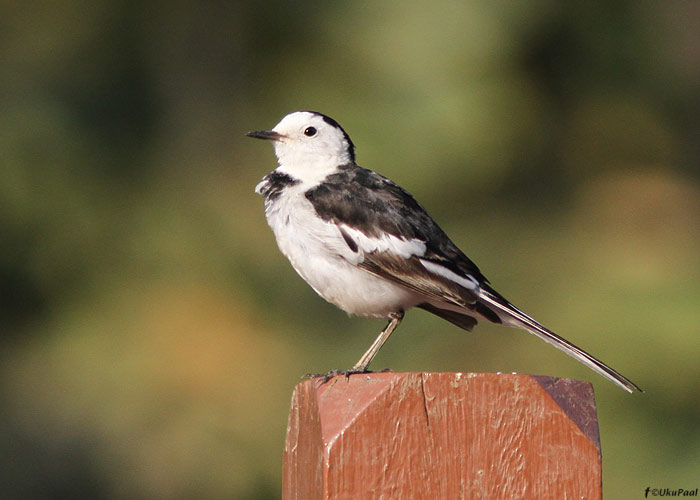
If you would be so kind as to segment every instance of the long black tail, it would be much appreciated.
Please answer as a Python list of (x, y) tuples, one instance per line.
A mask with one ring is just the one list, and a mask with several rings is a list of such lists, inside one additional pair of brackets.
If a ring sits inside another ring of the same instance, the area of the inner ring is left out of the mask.
[(492, 293), (482, 288), (479, 297), (484, 304), (499, 316), (504, 324), (521, 328), (526, 330), (559, 349), (622, 388), (631, 393), (635, 390), (644, 392), (639, 386), (607, 365), (578, 347), (540, 324), (532, 318), (516, 308), (497, 293)]

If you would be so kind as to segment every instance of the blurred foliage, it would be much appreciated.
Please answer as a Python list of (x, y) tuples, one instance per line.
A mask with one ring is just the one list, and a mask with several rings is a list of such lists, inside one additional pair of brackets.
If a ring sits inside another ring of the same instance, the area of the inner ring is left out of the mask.
[(631, 397), (541, 342), (513, 330), (482, 324), (472, 336), (422, 312), (413, 312), (375, 363), (398, 370), (512, 371), (582, 377), (595, 382), (604, 452), (604, 486), (608, 498), (635, 498), (648, 486), (696, 488), (700, 447), (700, 325), (699, 8), (694, 2), (550, 2), (278, 2), (65, 2), (5, 3), (1, 9), (0, 172), (0, 481), (2, 498), (278, 498), (288, 399), (301, 374), (351, 366), (383, 325), (377, 321), (349, 318), (314, 295), (278, 252), (253, 187), (275, 165), (271, 148), (244, 138), (245, 130), (272, 127), (286, 112), (315, 108), (339, 120), (357, 143), (360, 164), (379, 170), (412, 191), (506, 296), (563, 335), (604, 359), (648, 390)]

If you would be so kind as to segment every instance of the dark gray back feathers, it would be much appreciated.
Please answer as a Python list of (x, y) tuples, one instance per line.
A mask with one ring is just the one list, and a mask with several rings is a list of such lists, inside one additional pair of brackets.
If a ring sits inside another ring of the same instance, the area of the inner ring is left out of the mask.
[(425, 242), (427, 249), (424, 258), (434, 261), (461, 275), (470, 275), (480, 282), (488, 282), (477, 266), (455, 245), (421, 205), (404, 189), (380, 174), (353, 164), (341, 165), (338, 172), (330, 175), (319, 185), (306, 192), (306, 197), (313, 205), (318, 215), (324, 220), (342, 223), (361, 231), (368, 236), (378, 238), (385, 232), (405, 240), (416, 239)]

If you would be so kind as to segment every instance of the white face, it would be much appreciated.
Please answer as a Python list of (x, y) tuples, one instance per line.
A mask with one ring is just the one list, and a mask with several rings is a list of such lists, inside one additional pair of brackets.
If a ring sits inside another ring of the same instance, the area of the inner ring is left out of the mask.
[(274, 150), (279, 160), (280, 168), (303, 181), (312, 181), (320, 176), (325, 177), (331, 169), (343, 164), (353, 161), (352, 148), (342, 129), (326, 121), (323, 116), (311, 112), (299, 111), (286, 116), (272, 129), (280, 136), (273, 141)]

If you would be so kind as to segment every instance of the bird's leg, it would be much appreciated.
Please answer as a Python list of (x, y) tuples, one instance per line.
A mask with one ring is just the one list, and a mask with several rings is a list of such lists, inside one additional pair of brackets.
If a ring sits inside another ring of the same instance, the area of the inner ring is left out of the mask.
[(356, 373), (366, 372), (369, 365), (391, 334), (398, 326), (401, 322), (404, 316), (404, 311), (399, 311), (394, 313), (390, 314), (390, 320), (386, 327), (381, 332), (366, 352), (362, 356), (349, 372)]
[[(334, 377), (343, 374), (346, 378), (353, 374), (364, 373), (368, 372), (368, 366), (391, 334), (398, 326), (401, 322), (404, 316), (404, 311), (399, 311), (390, 315), (390, 320), (386, 327), (381, 332), (369, 348), (352, 368), (348, 370), (332, 370), (326, 374), (317, 374), (307, 373), (303, 377), (318, 378), (324, 384)], [(381, 371), (390, 371), (387, 369)]]

